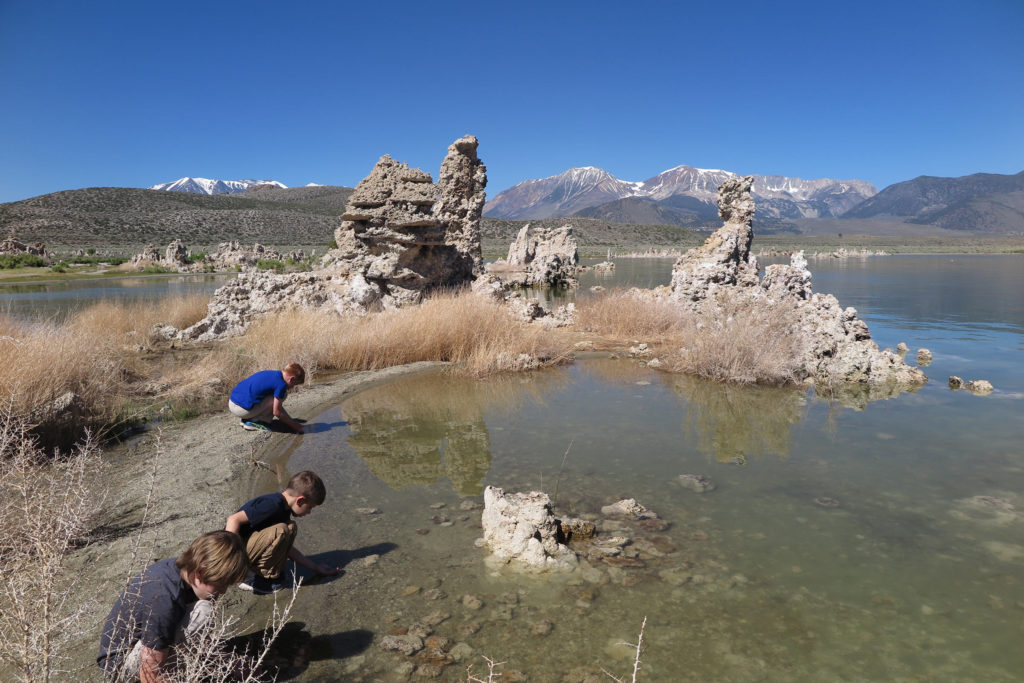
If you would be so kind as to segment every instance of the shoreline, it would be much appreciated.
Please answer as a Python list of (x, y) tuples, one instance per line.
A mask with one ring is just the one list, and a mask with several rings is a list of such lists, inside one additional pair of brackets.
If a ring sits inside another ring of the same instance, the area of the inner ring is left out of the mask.
[[(106, 497), (105, 512), (95, 521), (96, 539), (75, 551), (68, 561), (69, 570), (77, 574), (88, 614), (82, 626), (83, 632), (68, 649), (73, 672), (92, 672), (102, 625), (126, 578), (154, 561), (177, 556), (201, 533), (222, 528), (227, 515), (258, 489), (278, 490), (284, 483), (251, 463), (251, 458), (273, 462), (289, 455), (297, 436), (283, 433), (245, 431), (226, 409), (184, 422), (152, 427), (125, 442), (103, 449), (103, 466), (91, 484)], [(449, 363), (424, 361), (377, 370), (343, 373), (312, 384), (288, 398), (288, 409), (294, 415), (315, 417), (359, 392), (396, 379), (444, 369)], [(228, 609), (236, 612), (245, 596), (229, 591)], [(241, 610), (249, 613), (251, 605)]]

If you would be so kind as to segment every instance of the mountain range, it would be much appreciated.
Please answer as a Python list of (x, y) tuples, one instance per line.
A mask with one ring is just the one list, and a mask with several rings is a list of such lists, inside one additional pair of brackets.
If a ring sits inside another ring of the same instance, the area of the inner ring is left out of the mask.
[[(716, 169), (701, 169), (683, 165), (666, 170), (644, 181), (623, 181), (600, 168), (590, 167), (574, 168), (548, 178), (525, 181), (499, 193), (485, 205), (485, 216), (510, 219), (541, 219), (556, 216), (581, 216), (637, 222), (652, 220), (662, 223), (695, 227), (712, 226), (718, 221), (716, 201), (718, 187), (727, 179), (737, 177), (737, 173)], [(799, 218), (837, 217), (878, 192), (872, 184), (861, 180), (804, 179), (773, 175), (756, 175), (752, 190), (761, 227)]]
[(152, 186), (148, 189), (209, 195), (222, 194), (235, 194), (244, 193), (250, 188), (262, 185), (271, 185), (287, 190), (287, 185), (274, 180), (217, 180), (195, 177), (184, 177), (177, 180)]

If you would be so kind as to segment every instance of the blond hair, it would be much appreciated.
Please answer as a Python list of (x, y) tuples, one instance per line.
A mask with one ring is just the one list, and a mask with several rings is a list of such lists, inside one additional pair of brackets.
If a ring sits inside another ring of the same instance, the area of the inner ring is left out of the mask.
[(325, 499), (326, 495), (326, 488), (321, 478), (313, 472), (308, 470), (299, 472), (292, 476), (288, 482), (286, 489), (297, 495), (301, 495), (307, 498), (315, 505), (321, 505)]
[(249, 571), (249, 563), (243, 542), (237, 534), (223, 530), (206, 533), (198, 537), (182, 555), (178, 557), (175, 564), (179, 570), (185, 570), (190, 580), (198, 576), (204, 583), (219, 587), (227, 587), (243, 581)]
[(292, 362), (287, 365), (282, 371), (283, 373), (296, 378), (298, 384), (303, 384), (305, 380), (305, 370), (300, 364)]

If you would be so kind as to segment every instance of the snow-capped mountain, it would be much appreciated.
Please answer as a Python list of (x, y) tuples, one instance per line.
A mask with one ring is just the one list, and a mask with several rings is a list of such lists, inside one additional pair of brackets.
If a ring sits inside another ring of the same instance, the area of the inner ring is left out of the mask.
[(273, 185), (287, 190), (287, 185), (274, 180), (217, 180), (202, 178), (184, 177), (172, 182), (164, 183), (152, 186), (148, 189), (211, 195), (218, 194), (231, 194), (244, 192), (251, 187), (259, 185)]
[[(601, 205), (632, 197), (645, 199), (687, 214), (694, 220), (716, 215), (715, 205), (718, 187), (727, 179), (739, 174), (719, 169), (701, 169), (683, 165), (666, 170), (642, 182), (622, 181), (601, 169), (593, 167), (575, 168), (548, 178), (524, 181), (500, 193), (485, 205), (485, 215), (498, 218), (519, 219), (539, 219), (577, 214), (585, 210), (588, 216), (601, 217)], [(804, 179), (773, 175), (765, 176), (756, 175), (752, 190), (759, 218), (765, 220), (792, 218), (837, 216), (877, 192), (872, 184), (861, 180)], [(625, 205), (618, 201), (611, 210), (620, 215)], [(689, 219), (679, 224), (690, 224)]]

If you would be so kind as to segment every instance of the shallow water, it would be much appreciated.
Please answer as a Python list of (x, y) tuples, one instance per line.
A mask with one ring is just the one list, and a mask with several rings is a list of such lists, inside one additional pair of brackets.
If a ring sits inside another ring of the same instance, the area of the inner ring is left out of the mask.
[(164, 297), (198, 294), (210, 294), (236, 274), (194, 274), (170, 276), (143, 276), (71, 280), (36, 283), (0, 283), (0, 310), (19, 318), (37, 320), (54, 318), (61, 319), (71, 312), (101, 301), (128, 301), (143, 300), (155, 302)]
[[(413, 377), (367, 390), (311, 420), (310, 434), (294, 441), (280, 459), (286, 470), (315, 469), (328, 483), (328, 502), (302, 522), (302, 549), (322, 560), (347, 561), (347, 575), (300, 593), (296, 616), (312, 646), (310, 661), (285, 675), (318, 680), (393, 680), (414, 660), (373, 646), (357, 652), (349, 648), (353, 632), (383, 635), (441, 612), (435, 633), (474, 648), (472, 658), (444, 669), (443, 680), (464, 680), (467, 662), (480, 672), (485, 654), (537, 681), (580, 680), (584, 670), (600, 676), (603, 668), (628, 679), (633, 655), (621, 642), (634, 641), (646, 616), (641, 681), (1019, 680), (1024, 667), (1021, 639), (1024, 610), (1024, 459), (1021, 409), (1024, 404), (1024, 259), (1017, 257), (899, 257), (810, 263), (816, 291), (832, 291), (843, 304), (857, 307), (881, 346), (929, 347), (936, 359), (925, 371), (933, 380), (918, 391), (852, 408), (797, 390), (731, 387), (653, 372), (626, 360), (595, 360), (533, 374), (470, 382), (436, 374)], [(512, 490), (541, 489), (554, 496), (558, 513), (595, 516), (603, 505), (623, 497), (635, 498), (669, 524), (664, 530), (606, 521), (602, 536), (629, 536), (642, 566), (613, 566), (598, 560), (572, 575), (532, 577), (490, 569), (473, 541), (481, 535), (478, 510), (460, 510), (461, 502), (479, 502), (488, 483)], [(947, 389), (949, 374), (992, 380), (997, 392), (986, 398)], [(701, 495), (681, 486), (678, 475), (708, 475), (718, 487)]]

